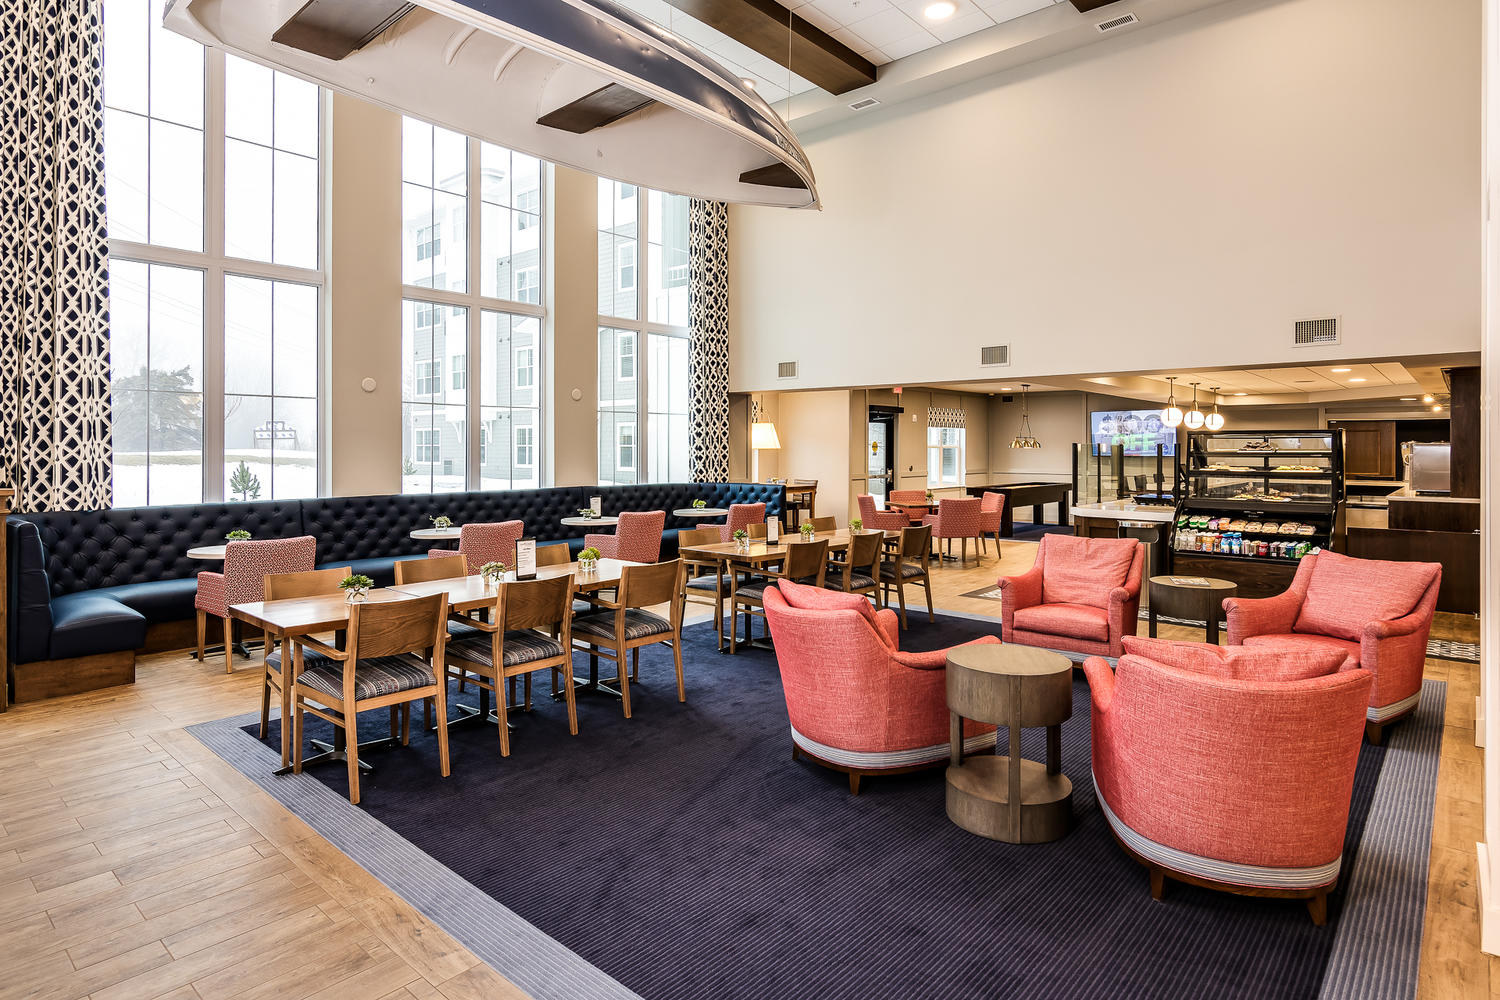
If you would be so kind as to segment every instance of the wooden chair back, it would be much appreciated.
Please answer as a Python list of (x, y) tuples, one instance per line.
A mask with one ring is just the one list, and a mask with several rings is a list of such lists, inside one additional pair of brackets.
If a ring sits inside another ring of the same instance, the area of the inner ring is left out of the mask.
[[(567, 564), (573, 561), (566, 543), (558, 543), (536, 547), (536, 566), (541, 567)], [(717, 532), (714, 537), (717, 539)]]
[(932, 530), (932, 524), (927, 524), (902, 529), (900, 548), (900, 556), (905, 559), (925, 561), (930, 553)]
[(767, 524), (763, 521), (753, 522), (746, 526), (747, 536), (751, 539), (764, 539), (767, 535)]
[(508, 582), (501, 587), (498, 612), (495, 620), (503, 622), (505, 630), (537, 629), (560, 630), (570, 619), (573, 600), (574, 580), (571, 574), (544, 580)]
[(789, 542), (786, 547), (788, 554), (783, 567), (782, 575), (788, 579), (797, 580), (814, 577), (818, 586), (823, 586), (827, 565), (829, 543), (826, 538), (810, 542)]
[(357, 660), (411, 653), (425, 656), (427, 650), (437, 645), (446, 631), (448, 612), (448, 598), (446, 592), (434, 595), (398, 601), (375, 603), (358, 602), (351, 606), (348, 627), (348, 647), (352, 659)]
[(853, 569), (867, 570), (869, 576), (877, 576), (876, 567), (879, 561), (885, 536), (881, 531), (856, 534), (852, 536), (847, 558), (850, 565)]
[(806, 523), (811, 524), (815, 532), (825, 532), (837, 530), (837, 521), (834, 516), (812, 517)]
[(626, 608), (645, 608), (661, 604), (675, 604), (681, 595), (685, 578), (685, 568), (681, 559), (647, 565), (623, 567), (619, 591), (619, 604)]
[(720, 532), (717, 526), (708, 528), (680, 530), (677, 537), (679, 548), (720, 543)]
[(339, 585), (351, 572), (351, 567), (344, 566), (308, 571), (267, 575), (264, 579), (264, 592), (266, 601), (312, 597), (339, 594)]
[(464, 556), (456, 552), (451, 556), (418, 559), (400, 560), (395, 563), (395, 581), (397, 586), (429, 581), (458, 578), (468, 575), (467, 564)]

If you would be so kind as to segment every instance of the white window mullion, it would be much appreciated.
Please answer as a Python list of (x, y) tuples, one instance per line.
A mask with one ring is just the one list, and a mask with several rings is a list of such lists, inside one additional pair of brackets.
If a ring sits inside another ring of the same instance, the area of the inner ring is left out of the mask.
[(468, 280), (466, 286), (470, 291), (468, 297), (467, 347), (465, 363), (467, 368), (465, 388), (467, 405), (465, 445), (466, 451), (466, 486), (470, 491), (479, 489), (482, 476), (480, 453), (482, 416), (481, 397), (482, 375), (480, 371), (483, 321), (479, 292), (482, 288), (482, 178), (480, 174), (480, 140), (470, 137), (466, 143), (466, 191)]
[(635, 281), (637, 294), (635, 350), (635, 368), (637, 391), (635, 453), (636, 483), (645, 482), (651, 458), (647, 430), (649, 366), (645, 362), (649, 346), (647, 332), (649, 275), (649, 224), (648, 209), (650, 198), (645, 189), (638, 187), (636, 192), (637, 212), (637, 226), (635, 244)]

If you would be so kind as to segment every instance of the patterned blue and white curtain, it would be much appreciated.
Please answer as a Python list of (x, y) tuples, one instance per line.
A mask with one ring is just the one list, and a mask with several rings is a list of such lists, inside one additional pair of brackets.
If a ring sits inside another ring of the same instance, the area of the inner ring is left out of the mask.
[(726, 204), (694, 198), (690, 203), (689, 224), (690, 291), (689, 416), (690, 475), (694, 482), (723, 482), (729, 479), (729, 317), (728, 216)]
[(99, 0), (7, 0), (0, 4), (0, 258), (0, 485), (14, 487), (17, 510), (89, 509), (110, 506), (111, 482), (107, 254), (104, 200), (102, 72), (102, 15)]

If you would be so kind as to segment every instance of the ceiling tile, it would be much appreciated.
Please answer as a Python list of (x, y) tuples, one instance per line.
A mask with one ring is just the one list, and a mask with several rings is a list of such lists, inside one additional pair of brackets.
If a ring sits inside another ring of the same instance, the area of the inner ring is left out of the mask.
[(944, 42), (953, 40), (993, 26), (995, 22), (982, 11), (976, 10), (968, 14), (960, 15), (945, 21), (929, 25), (929, 31)]
[(849, 29), (868, 41), (872, 46), (885, 48), (888, 44), (904, 39), (922, 30), (921, 26), (900, 10), (891, 8), (869, 17), (854, 22), (848, 25)]
[(893, 59), (899, 59), (938, 45), (939, 41), (933, 36), (925, 32), (919, 32), (907, 38), (882, 45), (881, 49)]
[(813, 0), (809, 5), (832, 18), (841, 26), (846, 26), (856, 21), (864, 19), (882, 11), (895, 8), (888, 0)]
[(984, 10), (998, 23), (1028, 14), (1045, 7), (1052, 6), (1056, 0), (976, 0), (979, 7)]

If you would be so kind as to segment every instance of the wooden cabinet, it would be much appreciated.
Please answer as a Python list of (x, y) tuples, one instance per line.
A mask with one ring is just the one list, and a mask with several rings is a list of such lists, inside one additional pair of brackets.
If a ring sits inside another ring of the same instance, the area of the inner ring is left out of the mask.
[(1344, 473), (1347, 478), (1395, 478), (1399, 475), (1395, 421), (1329, 421), (1329, 429), (1338, 428), (1344, 430)]

